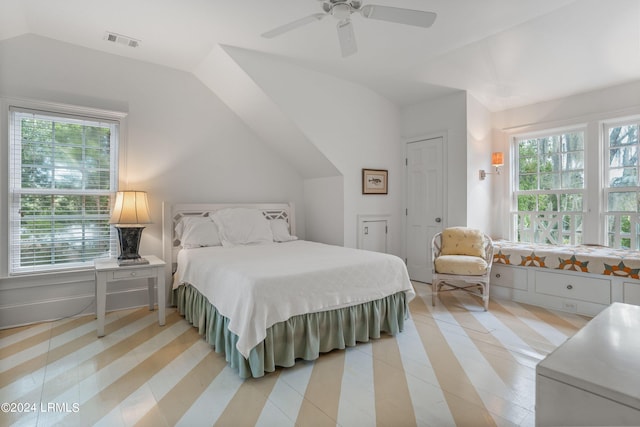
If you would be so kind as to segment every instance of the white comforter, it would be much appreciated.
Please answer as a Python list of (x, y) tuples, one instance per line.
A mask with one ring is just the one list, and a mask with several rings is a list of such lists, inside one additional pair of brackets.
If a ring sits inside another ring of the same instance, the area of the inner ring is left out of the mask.
[(231, 247), (209, 247), (194, 249), (182, 249), (178, 255), (178, 268), (174, 278), (174, 289), (184, 283), (190, 284), (199, 290), (219, 312), (230, 320), (229, 329), (239, 337), (237, 348), (243, 356), (248, 357), (250, 350), (265, 338), (267, 328), (293, 316), (307, 313), (331, 310), (384, 298), (400, 291), (406, 291), (407, 302), (415, 296), (405, 265), (400, 258), (391, 255), (305, 241), (295, 241), (284, 243)]

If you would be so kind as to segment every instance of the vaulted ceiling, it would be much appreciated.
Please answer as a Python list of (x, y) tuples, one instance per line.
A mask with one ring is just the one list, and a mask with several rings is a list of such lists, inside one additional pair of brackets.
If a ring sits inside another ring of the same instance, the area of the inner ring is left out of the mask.
[[(356, 14), (352, 19), (359, 51), (346, 59), (340, 55), (335, 19), (328, 17), (272, 39), (260, 37), (263, 32), (322, 10), (322, 2), (317, 0), (109, 0), (0, 0), (0, 40), (31, 33), (98, 50), (193, 72), (217, 45), (234, 46), (273, 55), (285, 60), (367, 86), (400, 106), (415, 103), (445, 94), (453, 90), (466, 90), (493, 112), (636, 80), (640, 77), (640, 0), (365, 0), (364, 4), (375, 4), (436, 12), (437, 18), (432, 28), (426, 29), (368, 19)], [(133, 48), (104, 40), (107, 30), (140, 40), (139, 47)]]

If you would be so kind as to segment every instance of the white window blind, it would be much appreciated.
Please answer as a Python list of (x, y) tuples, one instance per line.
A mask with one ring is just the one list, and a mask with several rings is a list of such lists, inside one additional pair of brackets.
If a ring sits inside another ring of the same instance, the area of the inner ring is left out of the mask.
[(86, 267), (96, 258), (108, 256), (118, 250), (108, 222), (111, 208), (111, 197), (117, 188), (117, 151), (119, 123), (113, 120), (10, 107), (9, 191), (10, 195), (9, 216), (9, 264), (10, 274), (14, 274)]

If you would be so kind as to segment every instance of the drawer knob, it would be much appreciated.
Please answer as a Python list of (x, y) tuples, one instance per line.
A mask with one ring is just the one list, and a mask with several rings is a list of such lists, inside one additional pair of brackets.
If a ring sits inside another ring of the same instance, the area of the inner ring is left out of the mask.
[(136, 276), (136, 272), (134, 271), (135, 272), (131, 272), (131, 276)]
[(496, 278), (500, 278), (501, 276), (500, 272), (499, 274), (498, 272), (495, 276)]
[(573, 286), (570, 284), (569, 284), (565, 287), (569, 290), (573, 289)]

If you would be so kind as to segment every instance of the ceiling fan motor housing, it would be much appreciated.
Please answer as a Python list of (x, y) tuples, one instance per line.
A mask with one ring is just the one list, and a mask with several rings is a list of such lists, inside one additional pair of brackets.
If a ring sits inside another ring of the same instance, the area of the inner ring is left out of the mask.
[(326, 13), (330, 14), (340, 20), (347, 18), (354, 12), (359, 10), (362, 4), (361, 0), (327, 0), (323, 2), (323, 9)]

